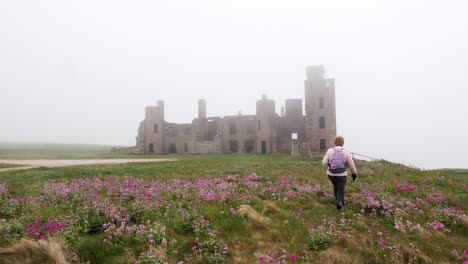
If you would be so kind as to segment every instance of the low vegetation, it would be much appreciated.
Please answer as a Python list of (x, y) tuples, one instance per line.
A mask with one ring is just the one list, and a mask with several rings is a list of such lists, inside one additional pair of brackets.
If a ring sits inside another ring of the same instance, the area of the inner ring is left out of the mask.
[[(285, 155), (181, 155), (178, 162), (127, 164), (108, 166), (82, 166), (63, 168), (44, 168), (0, 173), (0, 248), (0, 256), (5, 261), (14, 248), (40, 247), (53, 257), (65, 258), (72, 263), (403, 263), (463, 263), (468, 261), (467, 178), (467, 171), (423, 171), (383, 161), (357, 162), (359, 173), (355, 183), (348, 182), (345, 208), (339, 212), (334, 206), (331, 186), (320, 163), (321, 157), (303, 160)], [(48, 248), (56, 248), (52, 254)]]
[(8, 168), (12, 168), (20, 166), (15, 164), (14, 164), (0, 163), (0, 169)]
[(135, 156), (128, 155), (126, 151), (128, 148), (116, 146), (99, 145), (79, 144), (66, 144), (44, 143), (4, 143), (0, 142), (0, 159), (88, 159), (111, 158), (117, 158), (121, 157), (130, 158), (135, 158)]

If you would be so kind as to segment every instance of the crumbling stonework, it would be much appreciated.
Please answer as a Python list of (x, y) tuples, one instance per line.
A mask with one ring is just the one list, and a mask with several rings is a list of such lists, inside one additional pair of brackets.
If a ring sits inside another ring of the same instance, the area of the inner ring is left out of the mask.
[(280, 115), (275, 112), (275, 102), (264, 95), (256, 102), (256, 115), (241, 115), (218, 117), (207, 117), (207, 104), (205, 100), (199, 100), (198, 111), (198, 117), (193, 119), (192, 123), (184, 124), (167, 123), (164, 118), (164, 102), (158, 101), (157, 106), (146, 106), (145, 118), (140, 124), (135, 147), (128, 152), (137, 154), (206, 153), (250, 153), (265, 154), (278, 152), (283, 153), (291, 153), (292, 134), (297, 134), (296, 144), (299, 148), (299, 152), (301, 156), (314, 152), (322, 152), (332, 146), (333, 140), (336, 135), (336, 119), (334, 79), (324, 79), (324, 69), (322, 65), (306, 67), (307, 78), (305, 82), (305, 116), (303, 109), (302, 99), (287, 99)]
[(300, 157), (304, 159), (308, 159), (308, 158), (312, 157), (312, 152), (309, 143), (301, 143), (299, 147), (299, 153)]
[(144, 154), (145, 152), (145, 122), (143, 121), (141, 121), (138, 129), (138, 133), (136, 139), (136, 146), (128, 151), (131, 154)]

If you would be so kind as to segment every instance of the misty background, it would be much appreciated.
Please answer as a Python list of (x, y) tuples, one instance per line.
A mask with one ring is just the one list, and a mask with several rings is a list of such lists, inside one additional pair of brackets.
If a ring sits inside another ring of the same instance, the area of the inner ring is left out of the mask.
[(336, 78), (337, 132), (345, 137), (345, 146), (354, 152), (426, 168), (467, 167), (468, 92), (468, 2), (460, 0), (390, 1), (368, 0), (338, 1), (205, 0), (199, 1), (148, 1), (86, 0), (0, 1), (0, 142), (42, 142), (134, 145), (139, 123), (144, 117), (144, 106), (155, 105), (157, 100), (165, 100), (166, 122), (190, 123), (197, 114), (197, 102), (200, 97), (206, 99), (208, 116), (218, 116), (255, 113), (255, 103), (263, 93), (275, 101), (278, 114), (286, 98), (304, 98), (305, 66), (324, 64), (327, 78)]

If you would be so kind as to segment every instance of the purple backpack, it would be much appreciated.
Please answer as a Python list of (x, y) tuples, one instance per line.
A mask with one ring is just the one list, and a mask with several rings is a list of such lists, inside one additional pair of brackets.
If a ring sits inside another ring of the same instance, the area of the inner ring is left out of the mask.
[(334, 152), (329, 162), (329, 171), (332, 173), (342, 173), (346, 171), (347, 170), (345, 154), (344, 153), (344, 148), (339, 149), (335, 147)]

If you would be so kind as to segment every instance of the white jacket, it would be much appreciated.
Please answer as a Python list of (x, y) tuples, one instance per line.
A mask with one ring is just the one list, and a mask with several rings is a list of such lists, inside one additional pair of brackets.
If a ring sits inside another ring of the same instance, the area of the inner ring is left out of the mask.
[[(329, 161), (333, 155), (334, 153), (334, 148), (329, 148), (331, 149), (328, 149), (323, 159), (322, 163), (325, 168), (327, 168), (327, 174), (331, 176), (347, 176), (347, 171), (340, 173), (331, 173), (328, 169), (329, 165)], [(343, 149), (343, 152), (345, 156), (347, 166), (351, 171), (354, 174), (358, 173), (357, 172), (351, 153), (345, 149)], [(335, 147), (339, 149), (344, 147), (338, 146)]]

